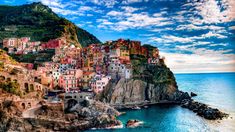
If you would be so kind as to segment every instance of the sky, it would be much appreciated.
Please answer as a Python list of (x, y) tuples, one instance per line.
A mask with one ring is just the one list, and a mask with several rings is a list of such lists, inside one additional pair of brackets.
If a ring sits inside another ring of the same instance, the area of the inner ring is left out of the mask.
[(66, 18), (74, 23), (78, 26), (90, 32), (103, 42), (110, 40), (115, 40), (121, 38), (141, 41), (144, 44), (150, 44), (159, 48), (160, 54), (166, 58), (166, 63), (174, 73), (186, 73), (219, 72), (235, 72), (235, 0), (1, 0), (0, 4), (9, 5), (20, 5), (39, 1), (48, 6), (56, 13), (60, 16)]

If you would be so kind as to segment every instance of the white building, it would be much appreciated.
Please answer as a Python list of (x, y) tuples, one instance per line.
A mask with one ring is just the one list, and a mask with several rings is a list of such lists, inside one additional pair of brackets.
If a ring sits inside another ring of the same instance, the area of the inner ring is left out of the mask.
[(61, 74), (58, 69), (55, 69), (52, 71), (52, 75), (54, 82), (55, 87), (57, 84), (58, 86), (59, 81), (59, 78)]
[(100, 75), (96, 74), (92, 79), (90, 82), (90, 86), (92, 90), (96, 93), (100, 93), (102, 90), (103, 92), (103, 90), (108, 83), (111, 79), (111, 76), (106, 76), (102, 74)]
[(121, 64), (119, 58), (115, 56), (110, 56), (109, 60), (109, 64), (108, 69), (109, 72), (112, 77), (112, 78), (117, 79), (118, 77), (120, 78), (124, 78), (128, 79), (131, 78), (132, 73), (130, 65)]
[(60, 64), (59, 67), (59, 72), (62, 73), (63, 73), (70, 68), (72, 67), (68, 64)]

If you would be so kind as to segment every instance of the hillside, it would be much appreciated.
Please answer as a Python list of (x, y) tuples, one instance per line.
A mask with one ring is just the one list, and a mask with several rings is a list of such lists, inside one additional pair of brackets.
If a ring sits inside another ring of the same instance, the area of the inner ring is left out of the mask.
[(20, 64), (16, 61), (6, 53), (7, 52), (1, 49), (0, 50), (0, 67), (4, 64), (10, 64), (14, 65), (18, 65)]
[(60, 37), (66, 37), (67, 41), (76, 45), (80, 47), (81, 46), (86, 46), (92, 43), (100, 43), (100, 41), (94, 36), (88, 32), (76, 26), (76, 25), (69, 21), (64, 18), (59, 17), (59, 16), (52, 11), (49, 7), (42, 4), (43, 3), (37, 2), (39, 3), (35, 3), (19, 6), (0, 6), (0, 40), (1, 42), (3, 38), (12, 37), (21, 37), (30, 36), (32, 41), (39, 41), (46, 42), (51, 39), (54, 39)]

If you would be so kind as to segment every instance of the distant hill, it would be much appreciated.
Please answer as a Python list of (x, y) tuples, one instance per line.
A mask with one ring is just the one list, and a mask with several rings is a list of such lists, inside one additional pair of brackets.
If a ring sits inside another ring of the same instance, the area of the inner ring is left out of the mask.
[(95, 36), (84, 30), (78, 27), (74, 24), (68, 20), (60, 17), (55, 13), (48, 7), (39, 2), (33, 2), (35, 3), (18, 6), (0, 6), (0, 40), (7, 37), (23, 37), (27, 36), (31, 37), (31, 40), (35, 41), (39, 41), (46, 42), (51, 39), (54, 39), (60, 37), (66, 37), (67, 41), (76, 45), (84, 47), (90, 44), (95, 43), (101, 43)]

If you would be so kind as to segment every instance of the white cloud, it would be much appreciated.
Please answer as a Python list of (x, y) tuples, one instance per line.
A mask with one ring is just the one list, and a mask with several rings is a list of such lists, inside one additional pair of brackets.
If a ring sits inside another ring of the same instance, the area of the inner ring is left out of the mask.
[(115, 11), (111, 11), (106, 14), (109, 16), (119, 16), (123, 15), (123, 12)]
[(229, 30), (235, 30), (235, 26), (231, 26), (230, 25)]
[(83, 15), (77, 12), (76, 11), (63, 9), (54, 7), (50, 7), (54, 12), (59, 14), (66, 15), (79, 15), (77, 14), (81, 15)]
[(90, 11), (94, 9), (89, 6), (80, 6), (79, 11)]
[(211, 31), (206, 34), (204, 34), (200, 37), (199, 38), (199, 39), (203, 38), (201, 39), (205, 38), (209, 38), (213, 37), (220, 38), (221, 39), (226, 38), (228, 37), (217, 33), (215, 33)]
[(130, 6), (122, 6), (121, 9), (122, 9), (126, 12), (127, 12), (131, 13), (139, 10), (139, 8), (135, 8)]
[(198, 26), (193, 24), (189, 24), (187, 25), (181, 25), (177, 26), (176, 30), (189, 30), (187, 31), (194, 30), (220, 30), (225, 28), (223, 27), (212, 25), (206, 26), (208, 25), (204, 26)]
[(124, 12), (118, 11), (112, 11), (108, 12), (106, 17), (109, 19), (116, 20), (116, 22), (109, 28), (118, 31), (122, 31), (128, 29), (139, 29), (144, 28), (146, 29), (151, 26), (162, 26), (169, 25), (173, 24), (168, 18), (155, 15), (156, 16), (150, 15), (146, 12), (134, 13), (133, 12), (138, 9), (133, 8), (132, 11), (130, 11), (124, 10)]
[(156, 34), (137, 34), (140, 36), (147, 37), (154, 36)]
[(42, 3), (50, 7), (56, 7), (63, 8), (66, 6), (60, 2), (62, 1), (56, 0), (40, 0)]
[(170, 35), (164, 35), (160, 37), (150, 37), (150, 42), (154, 42), (165, 43), (177, 43), (175, 42), (182, 43), (193, 43), (191, 42), (195, 41), (190, 38), (185, 37), (181, 37)]
[[(224, 0), (220, 1), (220, 3), (216, 0), (212, 0), (200, 1), (190, 0), (189, 3), (186, 4), (182, 7), (189, 7), (192, 9), (187, 13), (182, 11), (178, 13), (180, 15), (178, 16), (182, 21), (182, 19), (183, 17), (180, 18), (180, 17), (182, 14), (186, 14), (191, 17), (190, 18), (185, 20), (191, 23), (198, 25), (200, 25), (204, 23), (209, 24), (217, 23), (221, 23), (233, 21), (235, 20), (235, 1), (233, 0)], [(199, 15), (201, 17), (198, 17)], [(196, 15), (197, 17), (195, 17)]]
[[(200, 35), (201, 36), (191, 36), (185, 37), (170, 35), (163, 35), (159, 37), (151, 37), (149, 38), (150, 42), (168, 43), (190, 43), (188, 44), (198, 43), (198, 45), (207, 44), (209, 43), (207, 42), (202, 42), (197, 40), (203, 40), (208, 38), (212, 38), (213, 36), (213, 38), (222, 39), (227, 38), (227, 36), (217, 33), (210, 31), (208, 33)], [(156, 29), (155, 29), (150, 31), (157, 32), (160, 30)]]
[(173, 72), (178, 73), (188, 73), (207, 72), (222, 72), (226, 71), (228, 72), (235, 71), (235, 55), (233, 54), (224, 54), (223, 55), (224, 51), (217, 51), (201, 49), (197, 50), (198, 49), (194, 49), (196, 53), (192, 54), (173, 53), (161, 52), (160, 54), (166, 57), (166, 61), (165, 61), (168, 67), (170, 67)]
[(144, 2), (148, 2), (150, 0), (126, 0), (122, 1), (122, 4), (128, 4), (137, 3)]
[(116, 4), (118, 3), (118, 0), (91, 0), (90, 2), (95, 4), (98, 5), (103, 5), (107, 7), (107, 8), (111, 8)]

